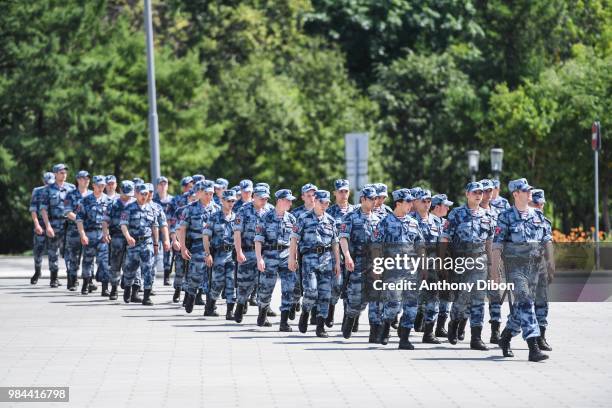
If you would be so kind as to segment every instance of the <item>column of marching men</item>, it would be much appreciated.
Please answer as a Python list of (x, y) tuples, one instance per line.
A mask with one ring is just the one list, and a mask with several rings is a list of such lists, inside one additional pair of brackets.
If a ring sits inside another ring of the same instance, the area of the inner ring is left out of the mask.
[[(168, 195), (168, 178), (159, 177), (155, 186), (139, 178), (121, 181), (118, 194), (116, 176), (92, 176), (85, 170), (76, 173), (76, 186), (67, 182), (68, 166), (59, 163), (43, 176), (44, 185), (33, 189), (30, 210), (34, 226), (33, 239), (35, 271), (30, 284), (38, 283), (43, 253), (48, 253), (51, 288), (61, 286), (58, 277), (58, 254), (65, 258), (68, 291), (79, 289), (78, 272), (81, 267), (80, 293), (84, 296), (99, 289), (93, 280), (101, 284), (101, 295), (115, 301), (122, 289), (124, 302), (153, 305), (156, 263), (163, 264), (163, 285), (174, 287), (173, 302), (178, 304), (183, 293), (183, 307), (188, 314), (198, 305), (204, 306), (203, 316), (218, 317), (217, 302), (220, 296), (226, 301), (225, 319), (241, 323), (250, 306), (257, 306), (257, 326), (272, 327), (269, 317), (277, 316), (270, 307), (272, 292), (280, 278), (281, 298), (279, 331), (292, 332), (291, 322), (299, 315), (297, 328), (307, 334), (309, 324), (315, 326), (316, 337), (328, 337), (326, 329), (334, 326), (337, 303), (342, 299), (345, 308), (340, 331), (346, 340), (358, 330), (360, 316), (367, 306), (370, 331), (368, 343), (388, 345), (392, 328), (397, 329), (399, 350), (412, 350), (411, 331), (423, 333), (422, 343), (439, 344), (445, 338), (452, 346), (465, 339), (468, 319), (470, 324), (470, 349), (489, 350), (481, 336), (485, 314), (485, 296), (489, 301), (490, 343), (499, 345), (505, 358), (514, 356), (509, 341), (520, 332), (528, 343), (530, 362), (549, 358), (541, 350), (552, 350), (545, 337), (548, 311), (547, 289), (554, 273), (551, 222), (543, 216), (544, 190), (531, 188), (526, 179), (511, 180), (508, 186), (514, 205), (499, 195), (500, 181), (485, 179), (465, 186), (466, 203), (451, 210), (454, 203), (444, 194), (434, 194), (420, 187), (397, 189), (391, 193), (392, 208), (385, 204), (389, 196), (385, 183), (367, 184), (359, 193), (359, 205), (349, 204), (349, 181), (340, 179), (334, 182), (334, 205), (330, 205), (331, 193), (309, 183), (300, 188), (303, 205), (291, 210), (295, 197), (289, 188), (274, 192), (275, 204), (270, 205), (270, 185), (244, 180), (230, 189), (227, 179), (207, 180), (202, 174), (182, 178), (180, 195)], [(408, 276), (414, 283), (446, 281), (473, 283), (479, 280), (514, 283), (514, 300), (504, 329), (500, 333), (502, 297), (499, 291), (409, 291), (399, 300), (369, 301), (366, 297), (366, 246), (371, 243), (402, 244), (414, 256), (459, 256), (482, 260), (461, 274), (446, 270), (424, 269)], [(520, 243), (540, 245), (522, 247)]]

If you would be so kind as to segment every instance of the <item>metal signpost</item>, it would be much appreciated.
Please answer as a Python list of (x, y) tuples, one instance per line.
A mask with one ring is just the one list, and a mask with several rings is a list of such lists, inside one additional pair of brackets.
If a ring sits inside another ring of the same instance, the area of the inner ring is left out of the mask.
[(359, 204), (359, 191), (364, 185), (368, 183), (368, 145), (369, 137), (368, 133), (350, 133), (345, 135), (345, 154), (347, 178), (353, 191), (353, 199), (355, 204)]

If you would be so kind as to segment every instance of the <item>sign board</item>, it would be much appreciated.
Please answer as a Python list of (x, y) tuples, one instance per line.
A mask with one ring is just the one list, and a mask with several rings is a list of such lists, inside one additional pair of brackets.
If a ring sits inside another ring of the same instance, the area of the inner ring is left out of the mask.
[(347, 178), (353, 191), (354, 202), (359, 203), (358, 191), (368, 182), (368, 156), (369, 158), (368, 147), (369, 137), (368, 133), (350, 133), (345, 135), (345, 154)]

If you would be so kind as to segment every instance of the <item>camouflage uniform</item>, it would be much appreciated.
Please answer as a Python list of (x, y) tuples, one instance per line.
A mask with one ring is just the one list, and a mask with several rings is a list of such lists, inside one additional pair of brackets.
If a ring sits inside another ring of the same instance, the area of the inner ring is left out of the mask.
[(296, 220), (294, 216), (286, 211), (280, 218), (274, 209), (268, 212), (258, 220), (254, 241), (262, 242), (262, 254), (265, 264), (265, 271), (260, 273), (259, 279), (258, 296), (258, 304), (260, 308), (269, 306), (271, 298), (277, 279), (277, 274), (281, 281), (281, 312), (289, 311), (293, 303), (293, 294), (296, 278), (296, 274), (288, 269), (288, 261), (290, 238), (293, 228), (296, 224)]
[(236, 218), (233, 230), (241, 232), (241, 247), (247, 261), (237, 266), (237, 303), (242, 305), (245, 304), (251, 294), (255, 289), (257, 277), (256, 257), (254, 247), (254, 241), (258, 219), (266, 214), (270, 210), (270, 206), (264, 206), (257, 212), (252, 201), (243, 205), (236, 213)]
[(317, 317), (327, 318), (331, 294), (331, 281), (333, 274), (333, 261), (332, 244), (339, 242), (334, 218), (325, 212), (320, 219), (312, 210), (301, 215), (291, 233), (291, 238), (296, 238), (299, 246), (299, 251), (302, 257), (302, 285), (304, 289), (303, 309), (307, 314), (314, 306), (317, 310)]
[(233, 228), (235, 224), (236, 216), (232, 210), (227, 218), (221, 208), (210, 216), (204, 227), (203, 234), (210, 237), (210, 250), (213, 257), (212, 277), (211, 281), (210, 296), (213, 300), (217, 300), (224, 288), (227, 304), (235, 304), (235, 286), (234, 275), (235, 263), (233, 254), (234, 246)]
[(107, 215), (106, 220), (109, 226), (109, 233), (111, 237), (110, 248), (110, 279), (111, 285), (117, 286), (120, 281), (122, 268), (125, 269), (125, 262), (127, 247), (126, 241), (121, 231), (120, 226), (121, 215), (125, 208), (135, 200), (130, 198), (125, 202), (119, 197), (112, 202), (107, 209)]
[[(471, 283), (476, 284), (478, 280), (486, 281), (487, 273), (487, 255), (485, 249), (485, 243), (492, 240), (494, 231), (493, 227), (494, 221), (488, 212), (481, 208), (473, 210), (464, 205), (450, 211), (441, 236), (448, 239), (454, 256), (474, 259), (474, 268), (466, 268), (463, 273), (457, 276), (460, 283)], [(485, 291), (476, 289), (472, 291), (460, 291), (455, 300), (451, 309), (451, 320), (456, 321), (463, 318), (465, 310), (470, 307), (470, 327), (482, 327), (484, 316), (484, 299)], [(482, 267), (476, 262), (480, 257)]]
[[(75, 189), (74, 185), (66, 182), (60, 187), (57, 183), (50, 185), (47, 189), (43, 190), (43, 193), (40, 204), (40, 210), (45, 209), (48, 214), (49, 222), (54, 231), (54, 238), (47, 237), (47, 245), (49, 265), (51, 276), (57, 277), (58, 271), (58, 256), (60, 249), (64, 244), (65, 222), (66, 221), (65, 214), (64, 205), (66, 197), (69, 193)], [(69, 261), (66, 255), (64, 257), (67, 270), (69, 268)]]
[(155, 211), (149, 202), (140, 206), (136, 200), (127, 205), (121, 213), (120, 225), (126, 225), (131, 236), (136, 240), (136, 244), (132, 247), (128, 246), (125, 265), (124, 278), (126, 288), (130, 287), (136, 283), (137, 279), (138, 269), (140, 269), (145, 290), (150, 290), (153, 284), (155, 271), (153, 267), (154, 259), (153, 236), (153, 229), (158, 227)]
[[(335, 305), (343, 294), (343, 290), (345, 279), (348, 279), (343, 259), (341, 255), (342, 271), (341, 275), (336, 278), (332, 279), (332, 290), (331, 305)], [(336, 227), (339, 232), (342, 220), (345, 215), (351, 212), (355, 209), (355, 206), (349, 203), (346, 207), (341, 207), (337, 204), (332, 205), (327, 209), (327, 213), (331, 215), (335, 219), (336, 223)]]
[(93, 193), (91, 193), (83, 199), (76, 209), (76, 223), (82, 223), (85, 232), (88, 238), (88, 245), (83, 247), (82, 275), (84, 279), (90, 279), (92, 275), (94, 258), (95, 257), (98, 268), (99, 276), (95, 277), (101, 282), (106, 283), (110, 282), (108, 251), (108, 244), (102, 241), (103, 236), (102, 229), (102, 223), (110, 203), (108, 197), (103, 192), (97, 199)]
[[(176, 233), (177, 228), (179, 225), (178, 219), (179, 220), (184, 209), (189, 203), (190, 191), (182, 194), (174, 196), (169, 207), (170, 216), (168, 217), (169, 231), (170, 235)], [(175, 275), (173, 283), (173, 288), (185, 290), (187, 289), (186, 273), (184, 261), (181, 255), (180, 251), (173, 251), (175, 266)]]
[(30, 213), (34, 212), (37, 214), (38, 222), (43, 230), (42, 234), (38, 235), (33, 231), (33, 252), (35, 267), (35, 269), (39, 275), (42, 262), (42, 257), (46, 248), (46, 235), (44, 229), (44, 223), (40, 211), (40, 206), (48, 186), (35, 187), (32, 192), (29, 209)]
[[(81, 243), (79, 234), (75, 222), (71, 220), (67, 220), (66, 233), (66, 241), (65, 256), (67, 257), (68, 275), (76, 281), (80, 265), (83, 249)], [(79, 205), (85, 197), (89, 196), (92, 192), (91, 190), (87, 190), (85, 194), (80, 194), (82, 193), (76, 188), (67, 194), (64, 205), (65, 217), (70, 212), (76, 213), (77, 209)]]
[[(171, 214), (173, 196), (168, 194), (164, 199), (161, 199), (157, 193), (153, 196), (153, 201), (161, 207), (165, 217), (169, 224), (172, 212)], [(170, 273), (172, 253), (172, 248), (168, 251), (163, 251), (160, 247), (159, 256), (162, 260), (163, 264), (164, 272), (169, 274)]]

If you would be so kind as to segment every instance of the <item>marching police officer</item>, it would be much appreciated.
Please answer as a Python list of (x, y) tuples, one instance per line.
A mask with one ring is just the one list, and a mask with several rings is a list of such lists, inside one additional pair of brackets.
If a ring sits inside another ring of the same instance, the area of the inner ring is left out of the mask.
[(222, 207), (208, 218), (203, 231), (203, 238), (205, 261), (208, 268), (212, 268), (212, 272), (210, 288), (206, 301), (204, 316), (219, 316), (215, 311), (215, 304), (222, 290), (225, 290), (225, 296), (227, 300), (226, 315), (226, 320), (234, 320), (233, 311), (235, 303), (235, 281), (234, 276), (235, 262), (233, 258), (234, 242), (233, 228), (235, 223), (236, 216), (232, 209), (237, 199), (235, 191), (226, 189), (222, 194)]
[[(81, 170), (76, 174), (77, 188), (67, 194), (65, 202), (65, 213), (67, 220), (67, 225), (65, 233), (66, 236), (65, 241), (66, 244), (65, 253), (68, 257), (68, 283), (72, 283), (72, 287), (66, 288), (76, 290), (76, 284), (78, 273), (80, 267), (83, 250), (79, 233), (76, 224), (76, 210), (83, 199), (93, 192), (88, 188), (90, 181), (90, 176), (87, 171)], [(96, 286), (92, 280), (89, 284), (90, 292), (98, 288)]]
[(497, 209), (498, 213), (505, 210), (510, 208), (511, 206), (507, 199), (501, 196), (500, 195), (500, 182), (497, 178), (493, 180), (492, 179), (493, 187), (491, 195), (490, 204), (493, 207)]
[(535, 362), (547, 359), (549, 356), (541, 352), (537, 342), (540, 332), (538, 322), (534, 309), (534, 300), (536, 288), (543, 258), (546, 262), (547, 276), (551, 279), (554, 272), (554, 261), (552, 245), (552, 237), (543, 213), (529, 206), (532, 196), (532, 188), (525, 178), (510, 181), (508, 187), (513, 196), (514, 206), (500, 213), (495, 235), (495, 255), (493, 259), (494, 272), (499, 264), (501, 254), (503, 254), (503, 264), (508, 278), (514, 285), (514, 300), (512, 310), (501, 336), (499, 343), (505, 357), (513, 357), (514, 355), (510, 347), (511, 338), (521, 332), (529, 347), (529, 361)]
[[(237, 301), (236, 312), (234, 316), (236, 322), (241, 324), (247, 301), (249, 297), (255, 288), (257, 276), (257, 264), (254, 241), (257, 224), (260, 218), (270, 211), (270, 207), (266, 205), (269, 197), (269, 190), (264, 186), (260, 186), (253, 190), (253, 201), (243, 204), (237, 212), (234, 228), (234, 242), (236, 249), (236, 255), (238, 264), (237, 273)], [(241, 186), (243, 189), (243, 193), (248, 186)]]
[(315, 204), (313, 209), (301, 215), (293, 228), (291, 236), (288, 264), (289, 269), (295, 273), (297, 269), (298, 242), (299, 244), (299, 252), (302, 257), (302, 283), (304, 291), (303, 307), (298, 326), (301, 333), (307, 333), (308, 319), (312, 308), (316, 306), (317, 319), (316, 336), (321, 337), (328, 337), (325, 327), (325, 321), (327, 317), (331, 295), (331, 282), (334, 272), (336, 277), (341, 273), (338, 243), (338, 235), (333, 217), (326, 213), (330, 200), (330, 193), (325, 190), (316, 190), (315, 195)]
[(110, 278), (108, 270), (108, 237), (103, 234), (102, 225), (109, 204), (109, 200), (104, 191), (106, 184), (105, 176), (101, 175), (93, 176), (93, 192), (83, 198), (76, 208), (76, 223), (83, 251), (82, 271), (83, 283), (81, 291), (82, 296), (89, 293), (88, 286), (92, 279), (93, 263), (95, 256), (99, 274), (99, 278), (102, 283), (102, 296), (109, 296), (108, 285)]
[(173, 297), (173, 303), (179, 302), (181, 290), (186, 291), (186, 281), (187, 271), (181, 253), (181, 247), (177, 235), (178, 221), (184, 208), (189, 202), (189, 198), (191, 195), (191, 189), (193, 185), (193, 180), (191, 176), (186, 176), (181, 181), (182, 193), (173, 197), (170, 208), (170, 215), (168, 218), (170, 237), (173, 251), (173, 257), (175, 265), (175, 275), (173, 285), (175, 291)]
[[(49, 186), (43, 195), (42, 201), (40, 205), (41, 214), (45, 225), (45, 231), (47, 238), (47, 246), (49, 262), (50, 276), (50, 287), (59, 287), (59, 282), (57, 278), (58, 272), (58, 252), (61, 252), (65, 260), (66, 268), (69, 269), (69, 262), (64, 253), (65, 245), (66, 221), (64, 207), (66, 197), (69, 192), (75, 189), (75, 185), (65, 182), (68, 168), (65, 164), (57, 164), (53, 166), (53, 171), (55, 178), (55, 183)], [(76, 286), (76, 280), (71, 286)]]
[(229, 183), (227, 179), (221, 178), (217, 178), (215, 181), (214, 188), (215, 194), (213, 198), (213, 199), (217, 205), (222, 206), (223, 193), (228, 187)]
[[(336, 227), (339, 231), (342, 219), (346, 214), (354, 210), (355, 206), (349, 203), (350, 188), (348, 179), (339, 179), (334, 182), (335, 189), (334, 193), (335, 197), (335, 204), (329, 207), (327, 211), (336, 221)], [(329, 309), (328, 316), (326, 320), (326, 326), (331, 328), (334, 324), (334, 317), (335, 307), (338, 301), (345, 291), (346, 270), (342, 253), (341, 254), (341, 266), (342, 272), (339, 277), (332, 280), (332, 294)]]
[(257, 321), (258, 326), (272, 326), (267, 320), (267, 313), (272, 295), (278, 276), (281, 281), (281, 318), (279, 331), (286, 332), (291, 332), (292, 330), (288, 323), (289, 312), (293, 304), (293, 294), (296, 278), (296, 274), (288, 268), (289, 249), (291, 234), (296, 223), (295, 217), (288, 212), (295, 198), (289, 189), (282, 189), (275, 192), (276, 202), (275, 209), (268, 212), (258, 220), (254, 241), (257, 260), (257, 266), (260, 273), (259, 279), (258, 296), (259, 313)]
[[(143, 305), (153, 305), (150, 298), (154, 277), (154, 246), (158, 246), (158, 219), (152, 206), (147, 202), (149, 190), (146, 184), (139, 184), (135, 186), (136, 200), (126, 206), (121, 215), (120, 227), (128, 246), (125, 267), (125, 285), (123, 297), (125, 303), (129, 303), (131, 298), (131, 291), (138, 291), (138, 286), (135, 284), (139, 267), (141, 272), (144, 288)], [(163, 236), (163, 247), (167, 250), (170, 246), (168, 238)]]
[[(346, 215), (343, 219), (338, 233), (348, 275), (347, 298), (347, 306), (343, 321), (342, 332), (345, 339), (350, 338), (360, 314), (366, 308), (366, 303), (363, 298), (362, 291), (366, 276), (365, 263), (366, 256), (364, 245), (375, 241), (375, 230), (380, 219), (373, 211), (377, 194), (376, 190), (372, 187), (364, 187), (360, 193), (360, 206)], [(370, 326), (370, 342), (375, 342), (378, 327)]]
[(253, 181), (246, 179), (241, 180), (239, 184), (241, 197), (237, 201), (234, 206), (234, 212), (238, 212), (242, 206), (252, 201), (253, 189)]
[(105, 193), (110, 200), (114, 200), (115, 199), (119, 196), (116, 191), (117, 187), (117, 181), (116, 176), (112, 175), (108, 175), (105, 177), (106, 183)]
[[(466, 204), (452, 210), (449, 214), (442, 231), (440, 250), (440, 257), (444, 258), (450, 242), (452, 253), (456, 260), (460, 256), (465, 262), (465, 267), (462, 273), (455, 267), (455, 272), (459, 274), (460, 283), (471, 283), (475, 285), (480, 281), (485, 281), (488, 273), (491, 247), (494, 231), (493, 227), (494, 221), (490, 214), (480, 207), (483, 193), (483, 185), (478, 182), (469, 182), (465, 188), (467, 200)], [(460, 290), (451, 310), (451, 318), (448, 331), (448, 339), (450, 344), (457, 344), (459, 320), (465, 320), (464, 314), (468, 307), (470, 308), (470, 317), (471, 337), (470, 348), (477, 350), (488, 350), (487, 346), (482, 342), (481, 335), (484, 316), (484, 298), (485, 292), (475, 286), (473, 290)], [(468, 258), (473, 262), (467, 262)]]
[[(171, 215), (171, 212), (173, 196), (168, 193), (168, 179), (164, 176), (159, 176), (156, 181), (156, 191), (153, 197), (153, 201), (162, 207), (163, 212), (168, 223)], [(163, 251), (163, 255), (160, 251), (160, 256), (162, 259), (164, 274), (164, 280), (163, 282), (164, 286), (170, 286), (170, 278), (172, 263), (172, 250), (168, 251)]]
[[(395, 206), (393, 213), (387, 215), (376, 225), (376, 241), (388, 244), (383, 249), (384, 256), (391, 256), (399, 251), (413, 257), (421, 255), (424, 251), (424, 237), (417, 220), (408, 214), (411, 209), (413, 197), (408, 189), (399, 189), (392, 193)], [(414, 325), (414, 321), (417, 311), (418, 294), (417, 290), (405, 290), (401, 304), (403, 315), (400, 324), (400, 340), (398, 348), (404, 350), (411, 350), (415, 348), (409, 340), (409, 334)], [(400, 304), (399, 300), (388, 300), (384, 302), (383, 328), (377, 328), (375, 342), (385, 345), (388, 343), (391, 324), (399, 313)], [(401, 273), (402, 280), (416, 283), (423, 275), (415, 270), (406, 271)]]
[(203, 294), (208, 294), (209, 288), (209, 279), (207, 267), (205, 261), (202, 233), (207, 222), (211, 214), (219, 210), (219, 207), (211, 200), (214, 192), (214, 183), (210, 180), (202, 180), (195, 183), (193, 189), (196, 195), (196, 201), (193, 201), (184, 208), (180, 217), (180, 225), (178, 233), (183, 259), (190, 262), (188, 276), (189, 283), (188, 290), (185, 296), (185, 309), (188, 314), (192, 312), (196, 297), (196, 292)]
[[(444, 290), (439, 292), (438, 314), (437, 319), (435, 335), (437, 337), (447, 337), (447, 332), (445, 326), (450, 310), (450, 291)], [(431, 214), (438, 219), (438, 223), (441, 227), (445, 224), (446, 218), (451, 206), (453, 206), (453, 202), (449, 200), (446, 194), (437, 194), (432, 197), (431, 204)]]
[[(539, 274), (535, 297), (535, 311), (540, 331), (540, 335), (537, 342), (540, 349), (546, 351), (552, 351), (552, 347), (548, 343), (546, 339), (545, 334), (548, 324), (547, 318), (548, 316), (548, 292), (549, 278), (552, 279), (547, 272), (547, 264), (545, 258), (541, 264), (541, 269)], [(544, 190), (540, 189), (532, 189), (532, 200), (529, 205), (537, 210), (543, 213), (546, 200)], [(552, 237), (552, 222), (546, 217), (544, 217), (548, 232)]]
[(122, 267), (124, 270), (125, 259), (127, 248), (127, 243), (120, 227), (121, 215), (125, 208), (134, 201), (134, 185), (132, 181), (128, 180), (124, 180), (121, 184), (121, 193), (107, 208), (107, 213), (102, 224), (103, 234), (107, 237), (106, 239), (109, 243), (109, 253), (110, 275), (111, 291), (109, 295), (109, 300), (117, 300), (118, 296), (117, 287), (120, 283)]
[(35, 267), (35, 271), (30, 280), (30, 284), (36, 284), (41, 274), (42, 257), (46, 246), (46, 238), (43, 227), (44, 223), (40, 209), (41, 203), (47, 188), (51, 185), (55, 183), (55, 177), (53, 173), (49, 172), (45, 172), (43, 175), (44, 186), (35, 187), (32, 192), (29, 209), (33, 223), (33, 252)]

